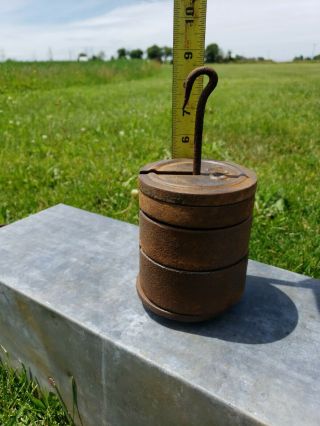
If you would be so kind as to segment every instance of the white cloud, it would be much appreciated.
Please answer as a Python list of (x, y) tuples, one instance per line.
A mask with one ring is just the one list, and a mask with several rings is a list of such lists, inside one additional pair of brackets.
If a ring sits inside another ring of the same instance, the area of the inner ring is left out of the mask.
[(282, 60), (290, 59), (297, 54), (311, 55), (315, 43), (320, 53), (320, 27), (319, 23), (320, 11), (320, 2), (316, 0), (271, 0), (267, 2), (263, 0), (227, 0), (218, 0), (208, 1), (207, 41), (216, 40), (224, 49), (230, 49), (234, 52), (251, 56), (270, 56), (275, 59)]
[[(74, 58), (82, 49), (91, 53), (104, 50), (109, 57), (120, 47), (144, 49), (154, 43), (162, 45), (172, 45), (173, 0), (151, 1), (141, 1), (129, 6), (118, 8), (98, 17), (67, 24), (48, 26), (39, 25), (27, 26), (2, 24), (0, 30), (0, 50), (5, 49), (7, 56), (23, 59), (46, 59), (48, 55), (48, 48), (51, 47), (55, 59), (68, 58), (71, 51)], [(320, 52), (320, 27), (319, 23), (320, 5), (319, 0), (262, 0), (208, 0), (207, 33), (206, 42), (217, 42), (226, 50), (230, 49), (235, 53), (251, 56), (268, 56), (281, 60), (289, 59), (298, 54), (311, 55), (314, 48)], [(19, 8), (26, 0), (11, 0), (13, 10)]]
[(47, 27), (33, 26), (18, 26), (14, 28), (4, 27), (0, 28), (0, 39), (6, 43), (0, 42), (0, 49), (4, 48), (9, 56), (25, 59), (31, 58), (45, 59), (50, 46), (56, 59), (67, 58), (70, 51), (76, 55), (80, 50), (95, 51), (104, 50), (109, 56), (115, 53), (119, 47), (134, 48), (140, 47), (145, 48), (153, 43), (172, 44), (172, 4), (157, 2), (141, 2), (133, 6), (118, 8), (102, 16), (65, 25)]

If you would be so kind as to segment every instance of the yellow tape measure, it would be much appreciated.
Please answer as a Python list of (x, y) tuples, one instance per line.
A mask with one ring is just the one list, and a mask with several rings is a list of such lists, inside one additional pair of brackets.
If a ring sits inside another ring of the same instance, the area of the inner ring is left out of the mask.
[(173, 52), (173, 88), (172, 111), (172, 154), (173, 158), (193, 158), (195, 115), (197, 102), (203, 87), (203, 81), (200, 77), (195, 83), (190, 100), (186, 109), (182, 110), (185, 90), (183, 85), (186, 78), (191, 71), (195, 68), (203, 65), (204, 59), (206, 16), (207, 0), (174, 0), (174, 29)]

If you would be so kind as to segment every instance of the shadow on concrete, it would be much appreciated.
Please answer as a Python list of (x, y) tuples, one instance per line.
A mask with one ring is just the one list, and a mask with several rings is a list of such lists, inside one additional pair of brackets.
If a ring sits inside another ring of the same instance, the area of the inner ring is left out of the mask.
[(249, 344), (265, 344), (277, 341), (282, 339), (289, 335), (294, 330), (297, 325), (299, 316), (297, 308), (291, 299), (282, 291), (275, 286), (281, 285), (288, 286), (306, 287), (313, 280), (307, 280), (300, 283), (295, 283), (247, 275), (246, 289), (243, 298), (239, 303), (220, 316), (212, 320), (200, 323), (190, 324), (181, 323), (161, 318), (148, 311), (148, 315), (153, 319), (164, 326), (178, 331), (219, 339), (226, 341)]

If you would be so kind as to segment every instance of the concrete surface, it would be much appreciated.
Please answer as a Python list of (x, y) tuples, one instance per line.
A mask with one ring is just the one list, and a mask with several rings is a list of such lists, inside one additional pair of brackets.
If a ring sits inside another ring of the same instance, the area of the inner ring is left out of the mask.
[(219, 318), (203, 324), (183, 325), (157, 319), (144, 310), (136, 294), (135, 281), (138, 268), (138, 227), (63, 205), (59, 205), (0, 229), (0, 342), (10, 354), (29, 366), (34, 374), (47, 386), (49, 376), (55, 380), (69, 406), (72, 401), (71, 376), (76, 380), (78, 390), (79, 408), (85, 425), (137, 426), (230, 425), (320, 425), (320, 281), (255, 262), (249, 264), (246, 293), (242, 301), (227, 313)]

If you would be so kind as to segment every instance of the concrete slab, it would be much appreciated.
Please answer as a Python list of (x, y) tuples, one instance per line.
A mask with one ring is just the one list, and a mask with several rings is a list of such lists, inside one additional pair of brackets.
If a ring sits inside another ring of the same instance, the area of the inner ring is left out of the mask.
[(24, 362), (43, 383), (48, 386), (48, 377), (53, 377), (68, 404), (72, 404), (71, 376), (77, 383), (80, 412), (85, 425), (145, 426), (196, 425), (315, 425), (320, 425), (320, 281), (252, 261), (249, 265), (246, 293), (241, 303), (219, 318), (203, 324), (183, 325), (157, 319), (143, 309), (134, 289), (138, 266), (138, 227), (63, 205), (59, 205), (0, 229), (0, 343), (15, 357)]

